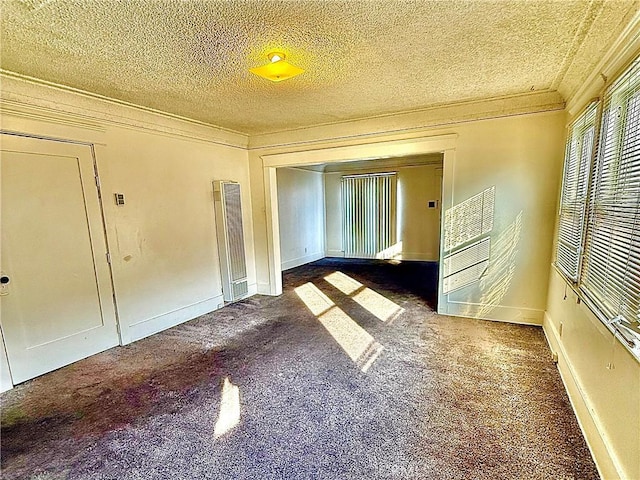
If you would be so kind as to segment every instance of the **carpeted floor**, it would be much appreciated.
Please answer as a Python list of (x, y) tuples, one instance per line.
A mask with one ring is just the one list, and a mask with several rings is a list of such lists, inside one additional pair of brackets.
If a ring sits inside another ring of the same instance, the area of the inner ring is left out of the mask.
[(492, 479), (590, 479), (598, 476), (540, 328), (441, 316), (433, 313), (436, 265), (423, 263), (341, 262), (327, 259), (284, 273), (284, 294), (279, 298), (256, 296), (128, 346), (113, 349), (18, 386), (2, 395), (2, 472), (5, 479)]

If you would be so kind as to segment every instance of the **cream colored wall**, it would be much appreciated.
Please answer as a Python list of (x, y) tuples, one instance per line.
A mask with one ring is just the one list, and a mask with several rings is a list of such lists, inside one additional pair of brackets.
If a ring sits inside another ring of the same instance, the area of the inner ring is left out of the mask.
[[(31, 135), (93, 144), (100, 179), (122, 343), (127, 343), (216, 309), (223, 304), (216, 238), (212, 180), (237, 180), (242, 186), (243, 211), (249, 292), (256, 293), (252, 213), (246, 137), (207, 126), (54, 88), (3, 78), (2, 91), (2, 129)], [(126, 205), (116, 206), (112, 196), (116, 192), (125, 194)]]
[(640, 364), (595, 316), (584, 303), (579, 303), (577, 296), (557, 271), (552, 267), (549, 285), (549, 296), (544, 326), (545, 332), (552, 350), (558, 353), (558, 366), (586, 437), (603, 478), (610, 479), (640, 479)]
[[(97, 149), (97, 157), (106, 198), (105, 210), (111, 247), (114, 278), (122, 336), (125, 343), (137, 339), (220, 307), (223, 303), (215, 227), (212, 180), (232, 180), (240, 183), (243, 197), (243, 212), (250, 292), (256, 292), (253, 260), (250, 188), (246, 150), (116, 127), (107, 130), (106, 147)], [(117, 207), (112, 199), (115, 192), (124, 193), (127, 204)]]
[(292, 168), (279, 168), (277, 174), (278, 208), (280, 239), (281, 265), (283, 270), (288, 269), (314, 261), (324, 257), (325, 218), (323, 176), (321, 172)]
[[(440, 229), (440, 208), (442, 177), (442, 165), (416, 165), (392, 168), (397, 172), (397, 240), (403, 244), (398, 258), (409, 260), (437, 261), (439, 257)], [(382, 172), (391, 170), (387, 168), (378, 169), (374, 168), (365, 170), (353, 170), (325, 173), (326, 224), (327, 256), (343, 256), (342, 239), (341, 176), (345, 174)], [(438, 209), (428, 209), (428, 200), (438, 200)]]
[(541, 325), (546, 304), (548, 274), (555, 219), (555, 203), (560, 181), (560, 174), (564, 148), (563, 135), (565, 116), (563, 112), (527, 115), (464, 124), (455, 130), (459, 133), (454, 164), (448, 166), (451, 170), (445, 172), (445, 181), (453, 181), (451, 205), (455, 205), (491, 187), (495, 187), (495, 208), (491, 241), (491, 251), (489, 265), (481, 281), (446, 295), (440, 295), (440, 303), (446, 305), (442, 313)]
[(326, 252), (327, 257), (341, 257), (345, 255), (342, 248), (342, 214), (341, 185), (340, 180), (342, 173), (338, 172), (328, 172), (324, 174), (325, 206), (326, 217), (325, 226)]
[[(558, 356), (558, 366), (579, 421), (602, 477), (606, 479), (640, 479), (640, 363), (591, 311), (557, 270), (549, 263), (550, 268), (547, 304), (543, 327), (551, 348)], [(640, 46), (640, 15), (635, 20), (607, 54), (603, 57), (574, 97), (567, 99), (567, 112), (574, 117), (596, 96), (602, 92), (606, 79), (612, 82), (631, 60), (637, 57)], [(552, 250), (556, 249), (557, 231)], [(557, 206), (559, 202), (559, 195), (556, 199)]]
[[(601, 475), (607, 479), (630, 479), (640, 478), (640, 363), (586, 305), (562, 275), (551, 265), (549, 281), (548, 302), (543, 327), (551, 348), (558, 356), (558, 366), (578, 418)], [(606, 77), (615, 78), (618, 71), (626, 64), (629, 53), (626, 47), (603, 60), (601, 69), (591, 75), (591, 81), (582, 86), (581, 91), (595, 93), (602, 89), (601, 72), (606, 72)], [(576, 115), (592, 97), (583, 94), (569, 102), (571, 113)], [(555, 253), (557, 242), (557, 233), (552, 247)]]
[[(356, 157), (370, 159), (391, 152), (385, 145), (394, 145), (393, 154), (429, 153), (429, 139), (445, 138), (454, 146), (446, 151), (439, 147), (431, 152), (445, 151), (443, 188), (443, 211), (490, 187), (496, 187), (496, 201), (494, 227), (491, 233), (493, 245), (500, 247), (501, 256), (494, 255), (494, 272), (506, 274), (493, 276), (496, 282), (488, 284), (477, 283), (448, 295), (440, 295), (439, 311), (443, 313), (541, 325), (546, 304), (548, 273), (555, 216), (555, 202), (563, 153), (563, 132), (565, 115), (561, 110), (460, 123), (437, 129), (416, 129), (409, 132), (362, 136), (345, 139), (340, 137), (340, 129), (336, 128), (334, 140), (278, 146), (251, 150), (252, 198), (255, 210), (254, 225), (255, 237), (267, 240), (260, 246), (256, 240), (256, 261), (258, 280), (264, 282), (263, 291), (268, 294), (271, 278), (268, 242), (268, 218), (265, 207), (265, 166), (274, 162), (307, 162), (352, 160)], [(285, 145), (284, 136), (279, 143)], [(327, 203), (327, 210), (334, 208)]]

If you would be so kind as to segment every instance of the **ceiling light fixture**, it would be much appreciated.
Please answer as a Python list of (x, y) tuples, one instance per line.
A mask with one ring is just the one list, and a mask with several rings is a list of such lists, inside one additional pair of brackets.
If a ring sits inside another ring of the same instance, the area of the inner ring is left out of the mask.
[(296, 76), (304, 72), (304, 70), (289, 63), (285, 59), (285, 54), (281, 52), (272, 52), (267, 55), (271, 63), (262, 66), (250, 69), (250, 72), (261, 77), (274, 82), (279, 82)]

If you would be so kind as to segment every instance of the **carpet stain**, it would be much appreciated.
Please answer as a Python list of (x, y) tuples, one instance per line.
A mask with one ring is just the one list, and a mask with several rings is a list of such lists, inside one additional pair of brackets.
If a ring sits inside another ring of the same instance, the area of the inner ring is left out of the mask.
[[(130, 345), (109, 350), (23, 384), (2, 395), (1, 438), (2, 476), (7, 479), (312, 479), (497, 479), (599, 478), (540, 328), (435, 315), (437, 265), (422, 262), (342, 261), (327, 259), (284, 272), (284, 294), (278, 298), (255, 296)], [(324, 278), (338, 271), (383, 296), (385, 309), (393, 302), (403, 310), (388, 324)], [(346, 315), (342, 327), (329, 332), (294, 291), (310, 282)], [(347, 354), (348, 340), (363, 329), (382, 348), (365, 370)], [(213, 431), (219, 422), (229, 426), (221, 436)], [(238, 390), (224, 395), (225, 385)]]

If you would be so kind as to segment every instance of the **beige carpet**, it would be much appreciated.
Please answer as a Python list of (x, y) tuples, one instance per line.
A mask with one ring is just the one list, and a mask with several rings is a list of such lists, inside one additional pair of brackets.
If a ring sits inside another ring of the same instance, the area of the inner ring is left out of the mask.
[(288, 271), (284, 277), (285, 293), (279, 298), (256, 296), (126, 347), (118, 347), (26, 383), (2, 395), (2, 466), (4, 479), (489, 479), (597, 479), (597, 474), (540, 328), (434, 315), (436, 265), (423, 263), (345, 262), (326, 260)]

